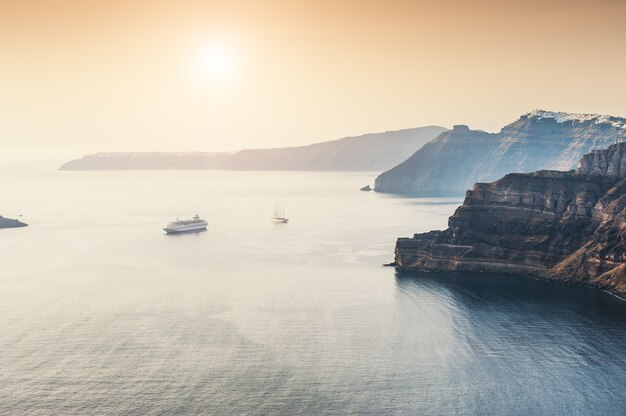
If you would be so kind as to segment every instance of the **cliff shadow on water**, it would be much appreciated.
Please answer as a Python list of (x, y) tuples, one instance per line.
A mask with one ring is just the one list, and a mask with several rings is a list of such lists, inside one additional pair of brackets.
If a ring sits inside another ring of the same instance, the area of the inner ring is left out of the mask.
[[(466, 193), (467, 189), (463, 190), (451, 191), (444, 190), (422, 191), (391, 191), (379, 192), (381, 196), (394, 198), (452, 198), (462, 201)], [(378, 192), (375, 188), (374, 191)]]
[(445, 296), (459, 308), (470, 313), (488, 308), (506, 308), (511, 311), (518, 310), (533, 311), (544, 319), (551, 315), (555, 319), (563, 315), (564, 310), (614, 324), (621, 328), (626, 327), (626, 302), (612, 293), (578, 285), (563, 285), (557, 282), (533, 278), (528, 276), (502, 273), (440, 272), (430, 272), (396, 269), (395, 280), (398, 296), (413, 296), (417, 294), (424, 294), (428, 296)]
[[(517, 275), (397, 271), (395, 296), (398, 314), (416, 334), (418, 354), (433, 350), (438, 352), (419, 370), (450, 374), (448, 390), (458, 389), (459, 394), (472, 390), (495, 402), (518, 403), (521, 411), (512, 413), (507, 409), (479, 414), (621, 414), (618, 410), (614, 412), (597, 411), (604, 403), (615, 402), (614, 392), (588, 386), (604, 386), (616, 379), (621, 381), (611, 389), (616, 388), (624, 379), (624, 342), (626, 338), (626, 303), (605, 292), (579, 286), (566, 286)], [(560, 398), (566, 393), (577, 399), (565, 405), (554, 398), (557, 391)]]

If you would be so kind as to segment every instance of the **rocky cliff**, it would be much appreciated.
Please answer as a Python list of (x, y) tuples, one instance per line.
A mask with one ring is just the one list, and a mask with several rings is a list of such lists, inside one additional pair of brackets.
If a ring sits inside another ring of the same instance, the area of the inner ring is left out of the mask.
[(184, 169), (262, 170), (332, 170), (377, 171), (391, 168), (407, 158), (423, 145), (447, 129), (436, 126), (424, 127), (357, 136), (305, 146), (269, 149), (250, 149), (227, 153), (187, 152), (120, 152), (92, 154), (66, 163), (60, 168), (63, 170), (109, 170)]
[(407, 160), (390, 170), (383, 173), (376, 179), (375, 188), (377, 192), (412, 193), (461, 193), (477, 182), (491, 182), (510, 172), (524, 173), (545, 169), (567, 170), (575, 168), (578, 161), (583, 155), (595, 149), (602, 149), (626, 138), (626, 119), (601, 115), (561, 113), (537, 110), (522, 116), (516, 121), (504, 127), (499, 133), (491, 134), (470, 129), (465, 126), (456, 126), (453, 130), (443, 133), (434, 140), (421, 148)]
[(449, 220), (449, 228), (444, 231), (436, 231), (398, 239), (395, 252), (395, 264), (399, 269), (410, 270), (515, 273), (540, 278), (599, 287), (626, 296), (626, 144), (620, 143), (584, 156), (575, 172), (541, 171), (525, 174), (509, 174), (492, 183), (478, 183), (467, 194), (464, 202)]

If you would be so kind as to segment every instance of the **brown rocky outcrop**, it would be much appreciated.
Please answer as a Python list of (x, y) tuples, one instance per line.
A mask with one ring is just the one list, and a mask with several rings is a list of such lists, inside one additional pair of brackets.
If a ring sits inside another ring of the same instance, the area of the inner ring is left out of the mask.
[(398, 268), (408, 270), (515, 273), (540, 278), (599, 287), (626, 296), (626, 144), (620, 143), (600, 151), (594, 151), (583, 157), (577, 170), (568, 172), (542, 171), (526, 174), (510, 174), (493, 183), (478, 183), (467, 194), (464, 202), (449, 220), (449, 228), (443, 231), (433, 231), (397, 240), (394, 263)]

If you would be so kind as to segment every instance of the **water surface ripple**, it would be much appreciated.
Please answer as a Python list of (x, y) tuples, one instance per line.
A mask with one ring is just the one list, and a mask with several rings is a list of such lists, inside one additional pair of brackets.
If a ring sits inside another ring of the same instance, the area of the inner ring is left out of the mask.
[[(540, 282), (513, 276), (401, 274), (380, 265), (391, 260), (395, 237), (445, 227), (460, 198), (400, 198), (357, 191), (373, 179), (373, 173), (237, 172), (36, 172), (1, 176), (2, 215), (22, 215), (30, 227), (0, 231), (1, 272), (0, 277), (0, 414), (15, 415), (194, 415), (198, 414), (371, 415), (626, 415), (626, 303), (599, 291)], [(161, 229), (169, 220), (198, 213), (210, 221), (208, 232), (166, 237)], [(285, 205), (291, 224), (274, 226), (269, 219), (276, 201)]]

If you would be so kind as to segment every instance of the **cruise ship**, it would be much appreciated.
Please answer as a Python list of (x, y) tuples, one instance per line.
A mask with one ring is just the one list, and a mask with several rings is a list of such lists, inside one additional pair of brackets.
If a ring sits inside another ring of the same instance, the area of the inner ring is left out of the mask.
[(196, 214), (193, 218), (186, 220), (177, 220), (169, 223), (163, 230), (168, 234), (180, 233), (187, 232), (196, 232), (206, 230), (208, 224), (206, 220), (202, 219)]

